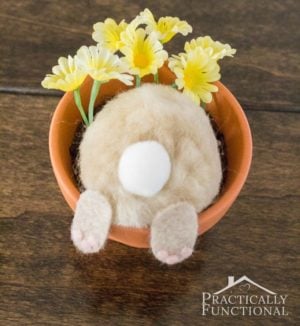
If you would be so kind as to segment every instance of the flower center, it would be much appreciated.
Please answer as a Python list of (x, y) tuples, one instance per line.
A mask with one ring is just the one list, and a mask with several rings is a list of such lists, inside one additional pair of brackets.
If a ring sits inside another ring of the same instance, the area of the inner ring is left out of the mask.
[(191, 66), (191, 65), (187, 67), (186, 68), (184, 72), (184, 81), (187, 88), (192, 89), (193, 89), (199, 85), (203, 79), (203, 72), (197, 67)]
[(197, 81), (199, 76), (193, 76), (193, 74), (189, 73), (185, 73), (184, 77), (184, 81), (187, 88), (192, 89), (193, 89), (196, 84), (197, 86)]
[(134, 65), (139, 68), (144, 68), (148, 66), (149, 64), (149, 57), (144, 53), (137, 53), (134, 58)]

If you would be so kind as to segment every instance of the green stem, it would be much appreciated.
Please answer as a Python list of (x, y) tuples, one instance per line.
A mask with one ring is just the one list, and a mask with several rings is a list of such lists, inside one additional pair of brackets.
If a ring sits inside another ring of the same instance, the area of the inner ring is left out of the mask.
[(202, 101), (201, 100), (200, 105), (206, 112), (206, 103)]
[(136, 83), (136, 87), (140, 87), (141, 85), (141, 80), (140, 76), (136, 75), (135, 78)]
[(73, 91), (74, 99), (78, 109), (85, 124), (87, 127), (89, 124), (89, 122), (85, 113), (84, 109), (82, 105), (80, 93), (80, 91), (81, 90), (77, 89)]
[(178, 88), (175, 82), (172, 84), (171, 83), (171, 87), (175, 89), (177, 89)]
[(154, 73), (154, 81), (157, 85), (159, 82), (159, 76), (158, 71), (155, 75)]
[(93, 121), (94, 115), (94, 107), (95, 101), (100, 89), (101, 83), (100, 81), (96, 80), (94, 80), (90, 96), (90, 100), (88, 110), (88, 115), (89, 123), (90, 125)]

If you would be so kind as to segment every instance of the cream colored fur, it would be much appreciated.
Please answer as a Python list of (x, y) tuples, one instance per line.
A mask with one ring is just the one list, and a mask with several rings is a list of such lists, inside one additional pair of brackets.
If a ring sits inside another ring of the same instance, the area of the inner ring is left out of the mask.
[[(199, 212), (209, 205), (218, 193), (222, 174), (219, 154), (216, 139), (208, 118), (204, 111), (193, 103), (189, 98), (168, 86), (146, 84), (141, 87), (122, 93), (106, 104), (103, 110), (99, 112), (91, 126), (87, 129), (80, 147), (80, 168), (82, 182), (86, 188), (100, 192), (108, 198), (113, 210), (113, 223), (126, 226), (144, 227), (150, 225), (157, 212), (172, 204), (183, 201), (190, 203)], [(133, 143), (146, 140), (155, 140), (162, 144), (167, 150), (172, 162), (172, 170), (170, 178), (165, 186), (156, 196), (148, 198), (134, 195), (124, 190), (118, 178), (118, 166), (121, 155), (127, 146)]]
[[(172, 264), (179, 262), (191, 255), (197, 235), (197, 217), (196, 212), (200, 212), (212, 202), (218, 193), (222, 175), (220, 158), (216, 139), (208, 118), (203, 109), (196, 105), (184, 95), (168, 86), (146, 84), (142, 86), (120, 94), (105, 105), (85, 133), (80, 148), (80, 164), (81, 178), (85, 187), (95, 200), (95, 192), (108, 201), (112, 210), (112, 223), (132, 227), (151, 226), (151, 247), (156, 258), (165, 263)], [(158, 141), (167, 151), (171, 160), (172, 168), (170, 177), (160, 192), (150, 198), (131, 194), (122, 187), (118, 177), (118, 165), (123, 152), (130, 145), (138, 141)], [(96, 209), (89, 205), (85, 205), (91, 212), (81, 209), (81, 200), (78, 205), (73, 223), (73, 229), (81, 229), (88, 236), (89, 230), (93, 239), (95, 234), (94, 226), (100, 227), (102, 219), (104, 224), (103, 229), (107, 235), (108, 209), (106, 204), (101, 207), (96, 205)], [(95, 247), (100, 249), (104, 242), (103, 235), (100, 231), (101, 243), (91, 248), (84, 242), (85, 253), (96, 252)], [(82, 243), (72, 236), (75, 245), (82, 251)], [(82, 222), (86, 217), (86, 223)], [(84, 192), (81, 196), (86, 196)]]

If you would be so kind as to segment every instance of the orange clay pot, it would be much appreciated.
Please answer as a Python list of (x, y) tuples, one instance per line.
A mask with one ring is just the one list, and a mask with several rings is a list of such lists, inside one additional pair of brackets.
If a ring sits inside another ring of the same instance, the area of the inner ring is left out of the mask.
[[(227, 175), (223, 189), (217, 200), (209, 207), (198, 215), (199, 225), (199, 234), (202, 234), (212, 227), (224, 216), (235, 200), (240, 192), (244, 184), (248, 174), (252, 157), (252, 139), (250, 129), (245, 115), (239, 103), (227, 88), (222, 83), (216, 82), (219, 91), (214, 94), (213, 101), (206, 107), (217, 124), (222, 133), (224, 134), (228, 164), (227, 169)], [(72, 93), (66, 93), (60, 101), (54, 113), (51, 124), (49, 138), (50, 158), (57, 181), (64, 198), (74, 212), (80, 194), (74, 179), (69, 148), (72, 143), (75, 131), (78, 125), (82, 121), (78, 110), (74, 102)], [(112, 225), (109, 236), (110, 239), (131, 246), (139, 248), (149, 248), (150, 228), (135, 228)], [(102, 86), (96, 102), (97, 107), (107, 99), (122, 91), (129, 88), (117, 80), (112, 80)], [(159, 77), (160, 83), (167, 84), (173, 84), (175, 77), (165, 64), (159, 71)], [(89, 77), (81, 88), (81, 93), (83, 105), (87, 109), (92, 81)], [(153, 82), (153, 78), (149, 76), (143, 78), (143, 82)]]

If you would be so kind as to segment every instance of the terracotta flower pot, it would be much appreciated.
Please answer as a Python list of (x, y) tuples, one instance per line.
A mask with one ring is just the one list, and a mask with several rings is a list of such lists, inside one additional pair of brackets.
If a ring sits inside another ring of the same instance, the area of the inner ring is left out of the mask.
[[(231, 93), (222, 83), (218, 82), (217, 85), (219, 90), (214, 96), (213, 101), (208, 105), (207, 109), (213, 117), (222, 133), (224, 134), (228, 164), (227, 176), (222, 193), (215, 203), (199, 214), (199, 234), (203, 234), (213, 226), (224, 216), (235, 200), (244, 184), (248, 174), (252, 157), (252, 141), (250, 129), (245, 115), (239, 103)], [(50, 157), (54, 172), (59, 186), (65, 199), (71, 208), (75, 211), (76, 203), (80, 194), (74, 179), (69, 148), (72, 143), (75, 131), (78, 125), (81, 121), (80, 115), (75, 105), (72, 93), (66, 93), (60, 101), (54, 113), (51, 124), (49, 138)], [(109, 238), (127, 245), (140, 248), (148, 248), (150, 231), (148, 228), (132, 228), (113, 225), (110, 231)], [(128, 88), (120, 82), (114, 80), (102, 86), (101, 91), (96, 101), (96, 106), (101, 105), (107, 97), (112, 97), (117, 93)], [(159, 71), (159, 79), (161, 83), (170, 84), (174, 82), (174, 75), (165, 64)], [(84, 107), (87, 107), (89, 99), (92, 80), (87, 79), (81, 89), (82, 100)], [(153, 77), (146, 77), (142, 81), (153, 81)]]

